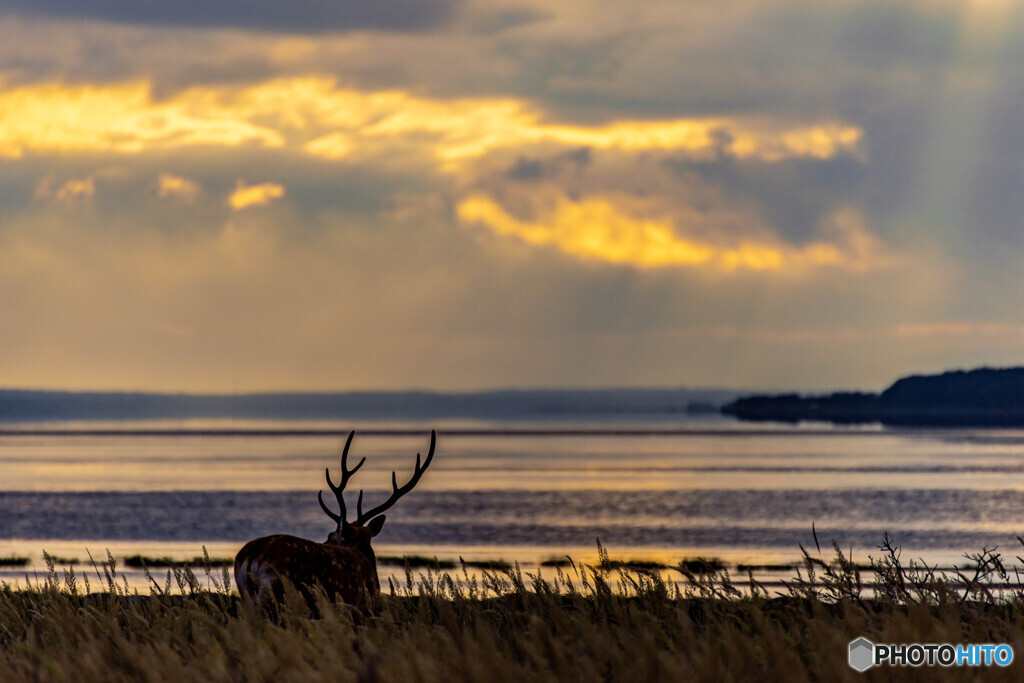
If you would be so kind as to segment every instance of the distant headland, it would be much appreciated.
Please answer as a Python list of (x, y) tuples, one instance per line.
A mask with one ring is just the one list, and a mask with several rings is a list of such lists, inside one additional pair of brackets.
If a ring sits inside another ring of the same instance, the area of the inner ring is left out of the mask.
[(722, 407), (721, 412), (744, 420), (798, 422), (803, 421), (821, 421), (842, 424), (875, 423), (897, 426), (967, 427), (972, 426), (1003, 427), (1024, 427), (1024, 367), (1004, 368), (985, 368), (951, 371), (936, 375), (914, 375), (899, 379), (880, 394), (859, 392), (838, 392), (825, 395), (803, 396), (797, 394), (757, 395), (740, 398)]

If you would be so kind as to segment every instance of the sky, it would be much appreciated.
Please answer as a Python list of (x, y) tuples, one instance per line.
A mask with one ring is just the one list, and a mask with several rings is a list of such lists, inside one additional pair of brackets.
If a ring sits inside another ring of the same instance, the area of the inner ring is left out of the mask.
[(628, 2), (509, 0), (178, 0), (170, 2), (0, 0), (0, 387), (205, 392), (684, 386), (771, 390), (882, 389), (902, 374), (1024, 363), (1024, 4), (1007, 0), (639, 0)]

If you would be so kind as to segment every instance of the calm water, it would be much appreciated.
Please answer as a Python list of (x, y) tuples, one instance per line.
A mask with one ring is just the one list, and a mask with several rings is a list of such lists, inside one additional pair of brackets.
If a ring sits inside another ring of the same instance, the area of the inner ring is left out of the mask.
[[(834, 539), (865, 563), (887, 531), (904, 549), (905, 556), (945, 563), (961, 560), (964, 552), (999, 546), (1009, 558), (1024, 551), (1015, 536), (1024, 532), (1024, 431), (907, 431), (743, 426), (724, 421), (688, 422), (677, 425), (630, 423), (614, 434), (605, 426), (548, 423), (541, 425), (439, 424), (437, 457), (418, 487), (393, 508), (377, 544), (379, 554), (411, 553), (470, 559), (515, 559), (527, 564), (569, 553), (587, 559), (598, 536), (614, 556), (675, 561), (686, 556), (715, 555), (729, 562), (774, 563), (796, 560), (800, 543), (813, 548), (812, 522), (823, 545)], [(328, 465), (335, 474), (343, 435), (284, 433), (181, 434), (165, 426), (160, 434), (4, 433), (0, 438), (0, 555), (25, 554), (37, 559), (42, 549), (64, 556), (147, 553), (193, 558), (205, 543), (214, 555), (231, 556), (247, 539), (272, 533), (288, 533), (321, 540), (333, 526), (315, 501)], [(351, 455), (368, 459), (350, 487), (367, 489), (367, 506), (389, 493), (391, 469), (404, 481), (429, 441), (429, 427), (403, 424), (398, 431), (375, 427), (357, 435)]]

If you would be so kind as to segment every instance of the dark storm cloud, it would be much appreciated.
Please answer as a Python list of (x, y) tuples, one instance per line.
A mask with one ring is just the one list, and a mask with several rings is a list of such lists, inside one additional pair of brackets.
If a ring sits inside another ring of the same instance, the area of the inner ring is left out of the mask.
[(826, 160), (796, 159), (773, 163), (741, 163), (729, 158), (700, 162), (672, 160), (665, 163), (684, 182), (697, 178), (711, 186), (722, 188), (731, 196), (754, 201), (765, 217), (786, 239), (799, 243), (815, 238), (819, 230), (822, 218), (840, 206), (853, 205), (869, 208), (868, 196), (869, 171), (865, 164), (850, 156), (846, 155)]
[(581, 148), (557, 155), (552, 159), (543, 159), (528, 157), (520, 157), (512, 167), (507, 170), (506, 175), (508, 179), (518, 181), (529, 181), (556, 177), (566, 164), (582, 169), (591, 163), (592, 151), (586, 147)]
[(849, 9), (843, 19), (836, 44), (847, 59), (854, 60), (864, 66), (882, 68), (895, 63), (926, 68), (930, 65), (947, 63), (955, 54), (957, 31), (955, 14), (932, 11), (907, 4), (897, 3), (889, 6), (873, 5), (857, 6)]
[(914, 98), (926, 97), (957, 51), (957, 13), (925, 4), (901, 0), (891, 3), (820, 3), (810, 12), (804, 2), (781, 0), (769, 3), (731, 2), (731, 11), (681, 12), (666, 19), (658, 32), (638, 31), (628, 15), (593, 28), (596, 23), (564, 30), (575, 38), (570, 40), (541, 23), (536, 32), (523, 31), (494, 41), (496, 51), (521, 70), (518, 85), (528, 92), (543, 92), (547, 106), (608, 116), (631, 112), (643, 117), (671, 116), (683, 110), (692, 116), (773, 112), (782, 115), (862, 113)]
[(248, 29), (261, 31), (315, 34), (364, 29), (373, 29), (406, 31), (432, 27), (446, 21), (453, 13), (459, 0), (218, 0), (212, 2), (200, 0), (157, 1), (117, 0), (97, 0), (90, 2), (75, 0), (1, 0), (0, 15), (18, 15), (145, 25)]

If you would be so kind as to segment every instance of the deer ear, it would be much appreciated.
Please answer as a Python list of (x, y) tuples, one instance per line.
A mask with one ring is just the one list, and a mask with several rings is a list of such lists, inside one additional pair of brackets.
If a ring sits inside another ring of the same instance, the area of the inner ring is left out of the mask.
[(382, 528), (386, 518), (386, 515), (383, 514), (376, 517), (369, 522), (366, 526), (372, 533), (373, 537), (379, 534)]

